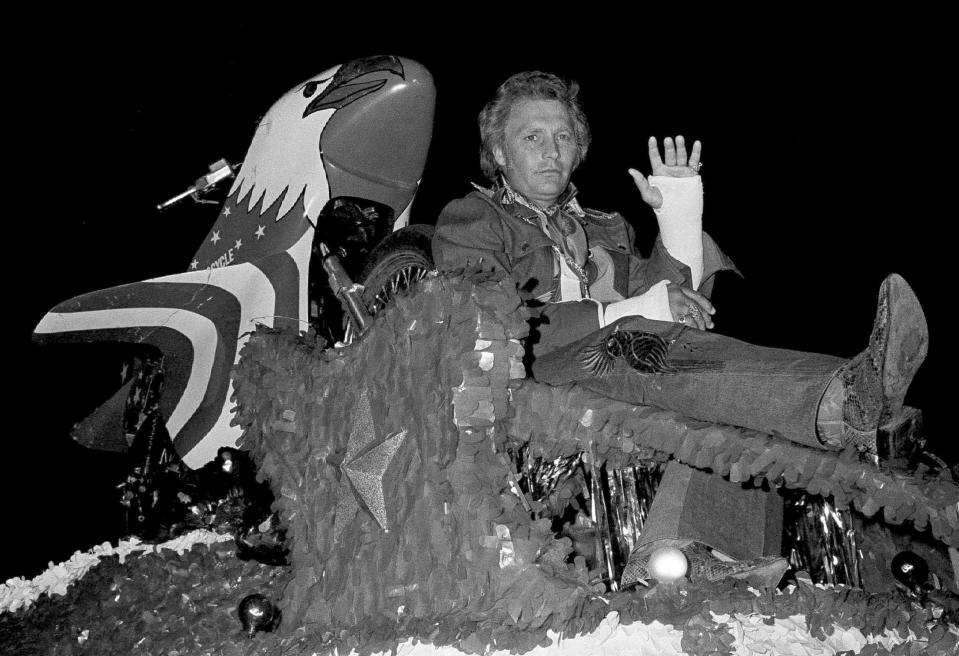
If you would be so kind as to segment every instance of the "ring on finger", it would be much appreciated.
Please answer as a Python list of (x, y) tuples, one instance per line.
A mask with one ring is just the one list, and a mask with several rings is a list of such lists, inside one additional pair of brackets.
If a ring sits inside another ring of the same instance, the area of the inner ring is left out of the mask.
[(694, 164), (689, 164), (689, 168), (697, 172), (699, 172), (703, 166), (702, 162), (697, 162)]
[(701, 317), (702, 313), (700, 309), (697, 305), (691, 304), (687, 307), (687, 313), (697, 317)]

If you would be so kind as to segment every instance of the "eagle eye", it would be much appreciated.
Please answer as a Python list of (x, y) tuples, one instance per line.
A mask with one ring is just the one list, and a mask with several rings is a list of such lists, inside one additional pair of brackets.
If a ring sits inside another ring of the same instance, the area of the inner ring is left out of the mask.
[(321, 80), (316, 80), (306, 83), (303, 90), (303, 94), (305, 98), (309, 98), (313, 96), (320, 85), (328, 81), (331, 78), (326, 78)]

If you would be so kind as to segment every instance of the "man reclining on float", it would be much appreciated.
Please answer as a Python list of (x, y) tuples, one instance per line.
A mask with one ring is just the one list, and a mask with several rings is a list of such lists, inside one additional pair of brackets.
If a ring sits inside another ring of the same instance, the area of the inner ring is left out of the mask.
[[(674, 410), (691, 418), (755, 429), (813, 447), (836, 449), (851, 445), (874, 453), (880, 418), (899, 414), (908, 388), (928, 349), (928, 330), (921, 307), (909, 285), (895, 273), (883, 280), (870, 345), (854, 359), (760, 347), (710, 332), (715, 309), (708, 299), (717, 272), (736, 268), (702, 229), (701, 143), (697, 140), (688, 151), (683, 137), (665, 138), (661, 157), (655, 137), (649, 138), (650, 179), (634, 169), (629, 170), (641, 195), (657, 216), (660, 232), (649, 259), (635, 250), (633, 230), (620, 215), (581, 207), (570, 177), (588, 153), (590, 130), (577, 96), (578, 86), (543, 72), (524, 72), (508, 78), (479, 115), (482, 170), (494, 185), (449, 203), (438, 218), (432, 251), (439, 271), (452, 271), (472, 265), (502, 271), (513, 277), (536, 315), (527, 349), (533, 352), (532, 374), (539, 381), (558, 385), (572, 382), (620, 401)], [(661, 526), (677, 509), (656, 514), (654, 505), (641, 542), (647, 552), (666, 541), (685, 547), (701, 530), (687, 536)], [(685, 502), (711, 507), (717, 524), (729, 521), (722, 492), (707, 487)], [(682, 492), (689, 468), (672, 462), (656, 499)], [(713, 475), (712, 486), (732, 485)]]

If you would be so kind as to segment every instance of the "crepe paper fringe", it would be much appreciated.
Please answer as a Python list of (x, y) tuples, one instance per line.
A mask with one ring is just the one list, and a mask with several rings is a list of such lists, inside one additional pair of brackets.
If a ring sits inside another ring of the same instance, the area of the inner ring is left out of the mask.
[(565, 632), (505, 631), (483, 626), (465, 613), (436, 617), (434, 621), (398, 623), (390, 630), (373, 630), (366, 625), (320, 635), (269, 633), (248, 639), (240, 629), (236, 606), (246, 594), (259, 593), (276, 600), (289, 579), (290, 570), (238, 559), (232, 544), (195, 544), (180, 551), (159, 548), (152, 556), (120, 560), (119, 553), (100, 557), (64, 595), (43, 596), (31, 606), (0, 615), (0, 643), (5, 653), (30, 654), (138, 654), (304, 656), (322, 653), (392, 653), (426, 655), (472, 653), (581, 654), (585, 653), (712, 654), (781, 654), (788, 644), (793, 653), (830, 654), (848, 650), (860, 654), (955, 654), (957, 629), (934, 620), (930, 610), (915, 608), (897, 594), (869, 595), (847, 588), (805, 587), (761, 594), (741, 583), (688, 589), (686, 597), (649, 596), (621, 593), (583, 605), (581, 630)]
[(592, 441), (598, 457), (612, 470), (651, 459), (671, 457), (699, 469), (711, 470), (737, 483), (749, 482), (758, 487), (766, 480), (771, 487), (803, 490), (814, 495), (831, 496), (836, 508), (851, 504), (868, 518), (880, 512), (888, 525), (911, 522), (917, 531), (929, 529), (934, 537), (948, 546), (959, 547), (959, 487), (949, 479), (917, 477), (860, 460), (856, 452), (817, 450), (787, 442), (755, 431), (687, 419), (675, 412), (617, 402), (574, 385), (554, 387), (528, 380), (512, 395), (515, 414), (506, 429), (513, 441), (531, 444), (531, 456), (549, 459), (574, 455)]

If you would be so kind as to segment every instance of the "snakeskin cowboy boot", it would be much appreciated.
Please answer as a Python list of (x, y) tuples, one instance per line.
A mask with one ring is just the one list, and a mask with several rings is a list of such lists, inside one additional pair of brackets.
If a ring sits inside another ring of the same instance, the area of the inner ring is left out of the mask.
[[(906, 281), (896, 273), (885, 278), (880, 288), (876, 315), (868, 347), (840, 369), (836, 378), (842, 385), (831, 385), (834, 391), (841, 390), (842, 415), (841, 446), (854, 445), (861, 450), (875, 452), (877, 430), (882, 422), (899, 414), (907, 391), (928, 350), (928, 329), (926, 319), (916, 295)], [(822, 404), (836, 403), (839, 397), (827, 391)]]

